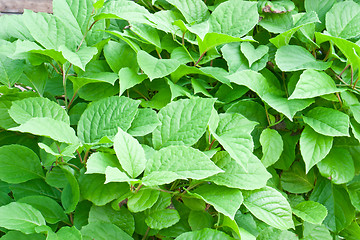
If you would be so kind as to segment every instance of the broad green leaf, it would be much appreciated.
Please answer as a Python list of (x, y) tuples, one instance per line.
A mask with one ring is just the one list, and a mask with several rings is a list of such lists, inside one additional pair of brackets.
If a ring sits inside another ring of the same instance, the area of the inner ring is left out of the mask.
[(131, 88), (145, 80), (148, 77), (144, 74), (140, 74), (142, 75), (137, 74), (137, 72), (130, 68), (126, 67), (121, 69), (120, 68), (119, 74), (120, 86), (120, 90), (119, 95), (122, 95), (126, 90)]
[(70, 76), (69, 75), (69, 79), (73, 82), (73, 87), (74, 91), (76, 91), (88, 84), (95, 83), (108, 83), (114, 86), (114, 85), (116, 81), (119, 77), (116, 73), (106, 72), (84, 72), (86, 73), (76, 76), (78, 77)]
[(40, 45), (46, 49), (58, 50), (61, 45), (64, 45), (71, 50), (75, 50), (75, 49), (80, 43), (82, 38), (78, 35), (72, 33), (71, 29), (66, 26), (59, 18), (53, 15), (44, 13), (36, 13), (26, 10), (28, 11), (24, 11), (24, 23), (29, 30), (32, 36)]
[(314, 224), (321, 224), (322, 222), (325, 218), (327, 214), (327, 209), (322, 205), (316, 202), (310, 201), (305, 201), (298, 204), (294, 207), (293, 208), (293, 213), (305, 221)]
[(210, 185), (206, 184), (201, 186), (193, 191), (194, 194), (213, 206), (217, 211), (229, 217), (233, 220), (237, 211), (240, 207), (243, 201), (243, 197), (241, 191), (238, 189), (228, 188), (224, 186), (218, 186), (214, 184)]
[(201, 239), (226, 240), (231, 240), (235, 239), (231, 237), (230, 236), (223, 232), (208, 228), (204, 228), (204, 229), (196, 231), (186, 232), (177, 237), (176, 240), (196, 240)]
[(291, 29), (286, 31), (271, 39), (269, 41), (273, 44), (278, 48), (282, 47), (283, 46), (288, 45), (292, 37), (298, 30), (307, 26), (314, 23), (318, 23), (320, 22), (315, 12), (309, 12), (304, 14), (303, 14), (300, 19), (296, 22), (295, 27)]
[[(230, 0), (220, 4), (212, 13), (209, 19), (210, 27), (210, 31), (224, 34), (236, 37), (241, 37), (248, 33), (259, 21), (259, 17), (257, 9), (257, 3), (244, 1), (240, 3), (236, 0)], [(225, 16), (232, 16), (230, 17), (223, 17)]]
[(320, 44), (327, 41), (330, 41), (334, 43), (344, 55), (347, 59), (348, 63), (352, 65), (353, 69), (355, 70), (359, 68), (360, 60), (360, 48), (357, 44), (339, 37), (335, 37), (316, 32), (315, 35), (317, 44)]
[(113, 72), (118, 73), (123, 68), (127, 67), (132, 69), (137, 70), (137, 65), (136, 54), (130, 46), (124, 42), (120, 42), (110, 41), (104, 46), (103, 52), (104, 50), (104, 56), (106, 60)]
[(263, 2), (260, 6), (262, 11), (265, 12), (269, 12), (279, 14), (292, 11), (295, 7), (295, 5), (292, 1), (288, 0), (278, 0), (276, 1), (263, 1)]
[(270, 187), (265, 187), (260, 189), (249, 191), (243, 192), (244, 196), (244, 204), (249, 211), (255, 216), (269, 225), (273, 227), (277, 228), (281, 230), (285, 230), (290, 228), (294, 228), (294, 224), (292, 218), (292, 213), (290, 205), (286, 199), (281, 193), (274, 189)]
[(249, 42), (244, 42), (239, 46), (241, 46), (241, 50), (247, 59), (249, 63), (250, 68), (252, 64), (263, 57), (268, 53), (269, 49), (269, 47), (265, 45), (261, 45), (256, 48)]
[(150, 14), (147, 10), (147, 9), (140, 5), (132, 1), (122, 0), (118, 0), (116, 1), (107, 1), (104, 5), (99, 14), (94, 17), (95, 20), (111, 18), (120, 19), (137, 22), (144, 23), (149, 23), (148, 19), (147, 18)]
[(15, 60), (11, 59), (4, 55), (0, 55), (0, 83), (1, 83), (8, 86), (9, 87), (13, 86), (19, 79), (21, 76), (24, 70), (25, 66), (25, 62), (22, 60)]
[(334, 4), (330, 11), (326, 15), (326, 28), (330, 35), (335, 37), (339, 37), (345, 39), (350, 39), (358, 36), (358, 33), (360, 29), (360, 23), (359, 25), (360, 15), (360, 8), (359, 4), (352, 1), (348, 2), (343, 2)]
[(260, 136), (260, 142), (262, 146), (262, 150), (263, 154), (261, 160), (265, 167), (268, 167), (274, 164), (280, 157), (283, 151), (283, 141), (280, 134), (275, 130), (273, 129), (268, 128), (264, 130), (263, 130)]
[(1, 24), (0, 34), (0, 38), (5, 40), (9, 40), (13, 38), (24, 40), (27, 40), (34, 41), (33, 37), (31, 35), (29, 30), (24, 23), (25, 18), (21, 15), (10, 14), (8, 15), (4, 15), (0, 18)]
[(309, 12), (313, 11), (317, 13), (318, 17), (321, 22), (322, 23), (316, 24), (318, 25), (316, 29), (321, 31), (322, 30), (325, 28), (325, 18), (326, 14), (332, 7), (336, 1), (334, 0), (305, 0), (304, 5), (306, 11)]
[(135, 178), (141, 174), (145, 170), (146, 162), (145, 153), (139, 142), (133, 137), (129, 134), (125, 132), (120, 128), (118, 128), (118, 132), (114, 138), (114, 149), (122, 167), (131, 177)]
[(360, 235), (360, 227), (356, 221), (353, 221), (353, 222), (342, 231), (341, 231), (339, 235), (342, 237), (344, 237), (346, 239), (352, 240), (356, 240), (359, 239)]
[(157, 78), (161, 78), (171, 74), (173, 72), (180, 66), (180, 64), (177, 60), (169, 59), (158, 59), (152, 56), (146, 52), (144, 51), (139, 51), (137, 55), (137, 60), (140, 67), (148, 77), (152, 80)]
[(153, 131), (153, 143), (156, 150), (170, 145), (183, 145), (190, 146), (196, 143), (205, 132), (208, 123), (210, 118), (214, 102), (214, 99), (195, 98), (180, 100), (170, 103), (159, 111), (158, 116), (159, 119), (162, 124)]
[(305, 169), (301, 163), (295, 162), (288, 171), (284, 171), (281, 175), (281, 184), (284, 190), (285, 190), (291, 193), (304, 193), (308, 192), (312, 189), (314, 188), (315, 181), (315, 177), (313, 171), (311, 171), (307, 174), (305, 173)]
[[(143, 178), (143, 183), (146, 185), (152, 185), (156, 183), (155, 185), (159, 185), (169, 183), (177, 179), (185, 179), (189, 178), (196, 179), (203, 179), (224, 171), (219, 168), (202, 152), (196, 149), (190, 147), (184, 146), (168, 146), (170, 147), (163, 148), (157, 152), (152, 156), (152, 159), (146, 168), (145, 178)], [(148, 183), (146, 184), (147, 181), (153, 184)]]
[(208, 8), (205, 3), (201, 0), (169, 0), (168, 2), (176, 7), (180, 11), (187, 21), (189, 24), (198, 23), (205, 21), (209, 16)]
[(349, 225), (354, 217), (355, 211), (350, 201), (348, 194), (345, 189), (341, 186), (333, 184), (330, 181), (323, 178), (318, 178), (315, 188), (311, 195), (309, 200), (317, 202), (323, 205), (327, 208), (328, 214), (323, 222), (325, 226), (333, 232), (337, 233)]
[(39, 195), (44, 195), (52, 198), (56, 200), (60, 199), (60, 193), (57, 189), (53, 188), (49, 185), (43, 180), (39, 179), (34, 179), (23, 183), (17, 184), (13, 184), (9, 187), (12, 192), (13, 196), (15, 200), (28, 196)]
[(208, 181), (212, 181), (218, 185), (226, 186), (232, 188), (237, 188), (241, 189), (250, 190), (257, 189), (265, 186), (268, 179), (271, 178), (271, 174), (267, 172), (265, 168), (258, 158), (249, 151), (247, 169), (244, 170), (235, 160), (231, 159), (229, 153), (223, 151), (216, 153), (212, 160), (216, 163), (216, 165), (220, 168), (226, 172), (215, 174), (217, 175), (207, 178)]
[(54, 224), (60, 221), (63, 221), (68, 222), (68, 220), (66, 214), (64, 213), (64, 209), (54, 200), (46, 196), (36, 195), (32, 196), (28, 196), (20, 199), (16, 202), (24, 203), (28, 204), (39, 210), (47, 222), (51, 224)]
[(74, 226), (72, 227), (61, 227), (60, 230), (57, 231), (56, 234), (59, 240), (60, 239), (74, 240), (78, 240), (82, 239), (82, 236), (80, 231)]
[(349, 116), (337, 110), (332, 109), (323, 107), (316, 107), (308, 112), (303, 118), (304, 122), (317, 132), (324, 135), (329, 136), (349, 136)]
[(201, 54), (204, 54), (212, 49), (213, 49), (218, 46), (229, 43), (235, 42), (254, 41), (250, 38), (244, 38), (236, 37), (228, 35), (221, 33), (212, 32), (210, 33), (206, 33), (206, 34), (202, 40), (200, 37), (197, 37), (198, 44), (199, 46), (199, 50)]
[(44, 178), (44, 174), (38, 157), (30, 148), (20, 145), (15, 144), (13, 145), (7, 145), (0, 147), (0, 166), (1, 164), (0, 173), (0, 179), (6, 182), (16, 184), (25, 182), (32, 179)]
[(153, 110), (149, 108), (144, 108), (146, 109), (139, 109), (136, 116), (135, 117), (134, 121), (131, 123), (131, 127), (128, 129), (128, 133), (133, 136), (144, 136), (154, 131), (156, 127), (157, 127), (162, 124), (161, 123), (158, 118), (157, 113)]
[(304, 226), (303, 236), (304, 236), (303, 240), (331, 240), (333, 239), (329, 231), (324, 225), (320, 225), (316, 224), (316, 225), (310, 223), (304, 222), (303, 226)]
[(180, 218), (180, 216), (178, 212), (174, 209), (165, 209), (156, 211), (150, 213), (145, 220), (146, 224), (152, 229), (162, 229), (170, 227), (179, 222)]
[(110, 223), (114, 224), (130, 235), (132, 235), (134, 232), (135, 225), (134, 218), (127, 208), (123, 207), (122, 206), (119, 210), (115, 210), (109, 205), (108, 205), (100, 207), (96, 206), (92, 206), (89, 213), (89, 223), (102, 222)]
[(130, 191), (129, 185), (126, 183), (112, 183), (104, 184), (105, 180), (105, 176), (98, 174), (91, 174), (87, 175), (81, 175), (79, 179), (80, 190), (83, 198), (92, 202), (98, 206), (102, 206), (120, 197), (124, 194)]
[[(332, 182), (336, 184), (343, 184), (348, 182), (352, 180), (355, 175), (355, 171), (354, 162), (350, 153), (346, 148), (342, 148), (334, 147), (324, 159), (317, 163), (317, 166), (322, 176), (331, 179)], [(341, 159), (341, 161), (338, 160)]]
[(20, 231), (27, 234), (35, 233), (35, 228), (38, 226), (42, 226), (46, 224), (44, 218), (41, 214), (39, 210), (36, 209), (32, 206), (28, 204), (24, 203), (13, 202), (9, 204), (0, 207), (0, 215), (2, 216), (0, 219), (0, 227), (2, 227), (11, 230), (15, 230)]
[(204, 228), (211, 228), (211, 227), (213, 224), (213, 218), (208, 212), (204, 211), (200, 211), (192, 210), (189, 215), (188, 218), (188, 222), (190, 226), (193, 231), (200, 230)]
[(90, 26), (89, 22), (93, 9), (93, 4), (92, 6), (93, 1), (71, 0), (53, 0), (53, 11), (55, 16), (59, 17), (64, 24), (68, 27), (77, 38), (82, 39), (84, 34), (85, 34)]
[(256, 238), (258, 240), (297, 240), (299, 239), (296, 234), (290, 231), (285, 230), (281, 230), (271, 227), (265, 227)]
[(105, 184), (112, 182), (124, 182), (137, 181), (136, 179), (132, 179), (124, 172), (119, 169), (120, 168), (114, 167), (110, 167), (110, 166), (106, 168), (105, 173), (106, 181), (105, 179)]
[(347, 184), (347, 188), (352, 205), (358, 210), (360, 209), (360, 183), (359, 179), (360, 179), (359, 175), (358, 175), (354, 177), (352, 181)]
[(304, 71), (301, 75), (299, 80), (296, 86), (294, 91), (288, 99), (295, 99), (312, 98), (341, 91), (343, 89), (338, 89), (333, 79), (328, 75), (324, 72), (310, 69)]
[(75, 134), (75, 130), (71, 128), (69, 124), (65, 123), (62, 121), (57, 120), (47, 117), (34, 117), (17, 127), (14, 127), (8, 130), (13, 131), (17, 131), (25, 133), (30, 133), (36, 135), (48, 137), (54, 140), (70, 144), (78, 144), (79, 140)]
[(138, 105), (141, 102), (124, 97), (118, 97), (114, 96), (112, 97), (108, 97), (92, 103), (84, 112), (81, 117), (79, 121), (77, 131), (78, 135), (82, 142), (87, 143), (96, 143), (106, 136), (111, 138), (115, 136), (118, 131), (118, 126), (125, 131), (129, 128), (136, 114)]
[(70, 123), (69, 117), (66, 112), (61, 106), (54, 102), (53, 102), (46, 98), (37, 97), (35, 98), (27, 98), (20, 100), (12, 102), (11, 108), (9, 109), (9, 113), (12, 119), (17, 123), (22, 124), (34, 117), (46, 117), (61, 121), (67, 124), (71, 124)]
[(89, 158), (87, 160), (86, 169), (86, 174), (95, 174), (93, 173), (105, 174), (106, 168), (108, 167), (112, 167), (121, 168), (121, 166), (116, 156), (108, 153), (97, 152), (92, 154), (91, 154)]
[(67, 182), (61, 194), (61, 201), (66, 213), (70, 213), (74, 211), (80, 199), (80, 191), (78, 182), (76, 178), (71, 171), (71, 170), (64, 168), (62, 168), (64, 174), (67, 180)]
[(146, 24), (136, 23), (131, 23), (131, 31), (137, 36), (149, 43), (160, 49), (162, 48), (161, 45), (160, 38), (157, 30), (154, 28)]
[(287, 31), (293, 28), (294, 26), (294, 21), (292, 16), (292, 12), (285, 12), (287, 13), (277, 14), (271, 14), (273, 13), (264, 14), (263, 13), (264, 17), (259, 23), (260, 27), (261, 26), (268, 31), (274, 33), (282, 33)]
[(95, 239), (97, 240), (118, 239), (126, 240), (130, 240), (134, 239), (121, 229), (115, 225), (111, 223), (101, 222), (97, 222), (93, 223), (90, 223), (82, 228), (81, 230), (81, 234), (83, 238), (83, 240), (91, 240)]
[(98, 52), (97, 48), (93, 47), (83, 47), (81, 48), (77, 51), (72, 51), (65, 46), (63, 45), (59, 47), (59, 51), (61, 51), (65, 59), (74, 65), (78, 67), (84, 71), (86, 66), (93, 57)]
[(4, 235), (3, 235), (1, 239), (4, 240), (45, 240), (46, 238), (44, 235), (40, 234), (25, 234), (21, 232), (17, 231), (9, 231)]
[(127, 204), (128, 208), (131, 212), (140, 212), (152, 207), (155, 204), (159, 197), (160, 191), (155, 190), (151, 189), (143, 189), (145, 188), (141, 189), (136, 193), (129, 197), (128, 200)]
[[(235, 113), (226, 113), (220, 115), (220, 121), (218, 126), (216, 132), (211, 132), (214, 137), (224, 148), (236, 162), (246, 170), (247, 169), (248, 157), (251, 153), (253, 149), (253, 143), (251, 133), (254, 128), (257, 124), (256, 122), (250, 121), (243, 116), (239, 114)], [(239, 126), (242, 126), (240, 131)]]
[(300, 141), (300, 148), (301, 154), (305, 163), (306, 169), (306, 173), (315, 165), (323, 159), (330, 151), (332, 147), (333, 143), (333, 137), (320, 134), (316, 132), (308, 126), (306, 126), (301, 134)]
[(331, 62), (324, 62), (316, 59), (304, 48), (300, 46), (294, 45), (287, 45), (278, 49), (275, 56), (275, 61), (277, 65), (282, 71), (287, 72), (302, 70), (306, 69), (325, 70), (331, 66)]
[(314, 99), (295, 99), (289, 100), (285, 97), (283, 97), (283, 92), (261, 74), (251, 70), (244, 70), (242, 71), (238, 71), (228, 77), (230, 81), (239, 85), (242, 85), (247, 87), (258, 94), (260, 98), (273, 108), (278, 111), (282, 113), (291, 120), (296, 113), (301, 110), (302, 110), (314, 102)]

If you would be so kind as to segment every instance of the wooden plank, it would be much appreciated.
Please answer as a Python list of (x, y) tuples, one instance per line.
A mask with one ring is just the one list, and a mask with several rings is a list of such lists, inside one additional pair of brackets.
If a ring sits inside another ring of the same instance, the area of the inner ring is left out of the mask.
[(36, 12), (45, 12), (52, 13), (52, 0), (0, 0), (0, 12), (5, 13), (21, 13), (25, 10), (23, 9), (28, 9), (32, 10)]

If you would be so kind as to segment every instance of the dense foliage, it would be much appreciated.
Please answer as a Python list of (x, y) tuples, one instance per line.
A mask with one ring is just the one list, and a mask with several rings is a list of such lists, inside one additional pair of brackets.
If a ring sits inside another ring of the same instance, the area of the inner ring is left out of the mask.
[(23, 239), (75, 240), (84, 239), (267, 239), (360, 239), (358, 220), (360, 205), (360, 88), (357, 84), (360, 76), (360, 5), (358, 1), (306, 0), (243, 1), (239, 0), (147, 0), (138, 1), (118, 0), (53, 0), (54, 14), (36, 13), (25, 10), (24, 15), (0, 16), (0, 236), (2, 240)]

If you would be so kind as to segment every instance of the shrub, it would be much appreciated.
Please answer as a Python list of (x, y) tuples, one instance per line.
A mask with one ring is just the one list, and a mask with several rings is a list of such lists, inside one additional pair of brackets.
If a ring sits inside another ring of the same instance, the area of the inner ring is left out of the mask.
[(117, 0), (53, 0), (54, 14), (35, 13), (26, 10), (23, 15), (1, 16), (0, 21), (0, 155), (0, 233), (1, 239), (132, 239), (179, 239), (360, 239), (360, 229), (357, 219), (359, 208), (360, 135), (359, 70), (360, 62), (359, 31), (360, 4), (352, 1), (288, 0), (266, 1), (216, 0), (145, 0), (139, 1)]

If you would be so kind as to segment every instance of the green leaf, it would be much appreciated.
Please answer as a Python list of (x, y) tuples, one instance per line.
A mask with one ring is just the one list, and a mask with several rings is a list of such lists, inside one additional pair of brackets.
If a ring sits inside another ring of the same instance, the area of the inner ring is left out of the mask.
[(242, 71), (238, 71), (228, 77), (230, 81), (239, 85), (242, 85), (247, 87), (258, 94), (260, 98), (273, 108), (279, 112), (282, 113), (290, 119), (292, 119), (296, 112), (302, 110), (314, 102), (314, 99), (295, 99), (289, 100), (285, 97), (283, 97), (283, 92), (279, 89), (267, 78), (266, 78), (261, 74), (251, 70), (246, 70)]
[(229, 43), (236, 42), (253, 41), (255, 41), (250, 38), (243, 38), (235, 37), (220, 33), (213, 32), (209, 33), (206, 33), (206, 34), (202, 40), (200, 37), (197, 37), (198, 44), (199, 46), (199, 50), (201, 54), (204, 54), (212, 49), (213, 49), (218, 46)]
[(315, 188), (310, 197), (310, 200), (317, 202), (323, 205), (327, 208), (328, 214), (323, 222), (325, 226), (333, 232), (337, 233), (349, 225), (354, 217), (355, 211), (350, 201), (348, 194), (345, 189), (341, 186), (332, 184), (331, 181), (327, 180), (323, 178), (318, 178)]
[(213, 206), (217, 211), (229, 217), (233, 220), (237, 211), (240, 207), (243, 201), (243, 197), (241, 191), (238, 189), (228, 188), (224, 186), (218, 186), (213, 184), (209, 185), (210, 184), (206, 184), (199, 187), (193, 191), (194, 194)]
[(4, 55), (0, 54), (0, 83), (1, 83), (8, 86), (9, 87), (13, 86), (19, 79), (21, 76), (24, 70), (25, 66), (25, 62), (22, 60), (14, 60), (9, 58)]
[(104, 184), (105, 180), (105, 176), (98, 174), (91, 174), (89, 175), (81, 175), (79, 179), (80, 190), (83, 198), (88, 200), (92, 202), (98, 206), (102, 206), (120, 197), (130, 191), (128, 183), (112, 183)]
[(57, 231), (56, 234), (58, 238), (59, 239), (76, 240), (82, 239), (82, 236), (80, 231), (74, 226), (72, 227), (61, 227), (60, 230)]
[(360, 30), (360, 26), (359, 22), (360, 18), (360, 7), (358, 3), (352, 1), (345, 3), (346, 2), (338, 3), (334, 4), (334, 5), (326, 15), (326, 29), (332, 36), (347, 39), (349, 39), (357, 37)]
[(25, 234), (21, 232), (17, 231), (9, 231), (0, 239), (5, 240), (44, 240), (46, 237), (44, 235), (40, 234)]
[(68, 222), (68, 219), (61, 206), (54, 200), (46, 196), (36, 195), (32, 196), (28, 196), (20, 199), (16, 202), (24, 203), (28, 204), (39, 210), (47, 222), (51, 224), (54, 224), (60, 221), (63, 221)]
[(109, 205), (108, 205), (100, 207), (96, 206), (92, 206), (89, 213), (89, 223), (103, 222), (110, 223), (111, 223), (117, 226), (130, 235), (132, 235), (134, 232), (135, 225), (134, 218), (127, 208), (123, 207), (122, 206), (119, 210), (115, 210)]
[(176, 240), (194, 240), (201, 239), (226, 240), (231, 240), (235, 239), (231, 237), (223, 232), (208, 228), (204, 228), (204, 229), (198, 231), (186, 232), (177, 237)]
[(265, 45), (261, 45), (255, 49), (255, 47), (249, 42), (244, 42), (239, 46), (241, 46), (241, 50), (247, 59), (249, 63), (250, 68), (252, 64), (263, 57), (268, 53), (269, 49), (269, 47)]
[(187, 22), (191, 24), (194, 23), (199, 23), (204, 21), (208, 18), (210, 14), (209, 15), (208, 9), (206, 5), (203, 1), (199, 0), (187, 0), (183, 1), (179, 0), (169, 0), (168, 2), (176, 7), (182, 14), (185, 18)]
[(157, 30), (154, 28), (146, 24), (136, 23), (131, 23), (131, 31), (137, 36), (149, 43), (160, 49), (162, 48), (161, 45), (160, 38)]
[(258, 218), (266, 223), (271, 226), (277, 228), (281, 230), (285, 230), (290, 228), (294, 228), (294, 224), (292, 218), (292, 213), (290, 205), (282, 194), (276, 190), (270, 187), (265, 187), (260, 189), (249, 191), (243, 192), (244, 196), (244, 204), (249, 211)]
[(35, 228), (38, 226), (42, 226), (46, 224), (44, 218), (39, 211), (30, 205), (25, 203), (11, 202), (13, 203), (0, 207), (0, 215), (2, 216), (0, 219), (0, 227), (2, 227), (11, 230), (15, 230), (20, 231), (27, 234), (35, 233)]
[(152, 229), (158, 229), (158, 230), (170, 227), (176, 224), (180, 220), (180, 216), (178, 212), (174, 209), (165, 209), (161, 210), (155, 211), (149, 214), (145, 220), (146, 224)]
[(208, 181), (212, 181), (218, 185), (223, 185), (232, 188), (237, 188), (241, 189), (250, 190), (257, 189), (265, 186), (268, 179), (271, 178), (271, 174), (267, 172), (265, 168), (258, 158), (251, 153), (249, 153), (248, 160), (247, 169), (244, 170), (235, 160), (231, 159), (229, 153), (223, 151), (215, 154), (212, 160), (215, 162), (218, 167), (225, 171), (225, 172), (217, 174), (211, 177), (207, 178)]
[[(256, 122), (250, 121), (243, 116), (239, 114), (235, 113), (226, 113), (220, 115), (220, 121), (215, 134), (212, 130), (211, 132), (214, 137), (224, 148), (237, 163), (245, 169), (247, 169), (248, 157), (251, 153), (253, 149), (253, 143), (251, 133), (254, 128), (257, 124)], [(240, 131), (239, 126), (242, 126)]]
[(294, 91), (288, 99), (295, 99), (312, 98), (328, 94), (339, 92), (342, 90), (337, 88), (335, 83), (333, 79), (328, 75), (324, 72), (322, 72), (315, 70), (310, 69), (304, 71), (301, 75), (299, 80), (296, 86)]
[(214, 103), (214, 99), (195, 98), (191, 99), (185, 99), (176, 101), (169, 104), (158, 112), (158, 118), (162, 124), (153, 131), (153, 143), (156, 150), (170, 145), (183, 145), (190, 146), (196, 143), (205, 132), (208, 123), (210, 119), (212, 109)]
[(185, 146), (169, 146), (160, 150), (153, 155), (146, 169), (145, 177), (142, 179), (144, 185), (159, 185), (169, 183), (177, 179), (185, 179), (189, 178), (196, 179), (203, 179), (223, 171), (215, 165), (203, 152), (193, 148)]
[(146, 162), (145, 153), (138, 141), (129, 134), (125, 132), (120, 128), (118, 128), (118, 132), (114, 138), (114, 149), (122, 167), (131, 177), (135, 178), (141, 174), (145, 169)]
[(64, 24), (68, 27), (77, 38), (82, 39), (84, 34), (87, 32), (89, 26), (88, 26), (93, 9), (92, 1), (70, 0), (53, 0), (53, 11), (55, 16), (59, 17)]
[(86, 73), (76, 76), (78, 77), (70, 76), (69, 75), (69, 79), (73, 82), (73, 87), (74, 91), (76, 91), (88, 84), (95, 83), (108, 83), (114, 86), (115, 83), (119, 76), (115, 73), (107, 72), (84, 72)]
[(305, 163), (306, 169), (306, 173), (315, 165), (323, 159), (330, 151), (332, 147), (333, 143), (333, 137), (320, 134), (316, 132), (308, 126), (306, 126), (301, 134), (300, 141), (300, 148), (301, 154)]
[(331, 240), (333, 239), (328, 229), (323, 225), (316, 225), (305, 222), (304, 222), (303, 226), (304, 226), (303, 236), (304, 236), (303, 240), (313, 240), (317, 239), (326, 240)]
[(67, 182), (61, 194), (61, 201), (66, 213), (70, 213), (74, 211), (80, 199), (80, 192), (79, 185), (77, 180), (73, 174), (70, 169), (62, 168), (64, 174), (67, 180)]
[(280, 134), (275, 130), (273, 129), (268, 128), (264, 130), (263, 130), (260, 136), (260, 142), (262, 146), (262, 150), (263, 154), (261, 160), (265, 167), (267, 167), (273, 165), (280, 157), (283, 151), (283, 141)]
[(116, 156), (108, 153), (97, 152), (92, 154), (91, 154), (89, 158), (87, 159), (86, 170), (86, 174), (95, 174), (93, 173), (105, 174), (105, 172), (106, 168), (110, 166), (111, 167), (121, 168), (121, 166)]
[(305, 201), (296, 205), (293, 209), (293, 213), (305, 221), (314, 224), (321, 224), (325, 218), (327, 214), (327, 209), (322, 205), (316, 202), (310, 201)]
[(15, 145), (7, 145), (0, 147), (0, 156), (1, 154), (0, 163), (1, 167), (0, 170), (0, 179), (6, 182), (16, 184), (25, 182), (32, 179), (44, 178), (44, 174), (38, 157), (31, 149), (21, 145), (13, 144)]
[(83, 47), (81, 48), (77, 51), (72, 51), (65, 46), (63, 45), (59, 47), (59, 51), (61, 51), (65, 59), (74, 65), (78, 67), (84, 71), (87, 64), (88, 64), (95, 54), (99, 53), (98, 52), (97, 48), (93, 47)]
[(152, 80), (157, 78), (161, 78), (171, 74), (173, 72), (180, 66), (180, 64), (177, 60), (169, 59), (158, 59), (152, 56), (146, 52), (141, 50), (137, 54), (137, 60), (140, 67), (148, 77)]
[(190, 226), (193, 231), (200, 230), (204, 228), (211, 228), (213, 224), (213, 218), (208, 212), (204, 211), (200, 211), (192, 210), (189, 215), (188, 218), (188, 222)]
[(17, 131), (25, 133), (30, 133), (36, 135), (48, 137), (52, 139), (57, 141), (75, 145), (79, 143), (79, 140), (75, 134), (75, 130), (71, 128), (69, 124), (65, 123), (62, 121), (57, 120), (47, 117), (33, 117), (26, 122), (17, 127), (10, 128), (9, 131)]
[(137, 108), (140, 102), (129, 98), (123, 97), (118, 97), (114, 96), (112, 97), (108, 97), (92, 103), (84, 112), (81, 117), (79, 121), (77, 131), (78, 135), (82, 142), (87, 143), (96, 143), (106, 136), (111, 138), (115, 136), (118, 131), (118, 126), (125, 131), (129, 128), (137, 112)]
[(347, 184), (347, 188), (352, 205), (358, 210), (360, 209), (360, 186), (359, 175), (356, 175), (353, 180)]
[(282, 172), (281, 177), (281, 184), (284, 190), (285, 190), (291, 193), (295, 193), (297, 194), (302, 193), (306, 193), (310, 191), (314, 188), (315, 177), (314, 176), (313, 171), (310, 171), (307, 175), (303, 166), (303, 165), (297, 162), (296, 161), (288, 171), (286, 171)]
[(144, 136), (154, 131), (156, 127), (157, 127), (162, 124), (161, 123), (158, 118), (157, 113), (153, 110), (149, 108), (144, 108), (146, 109), (139, 109), (136, 116), (135, 117), (134, 121), (131, 123), (131, 127), (128, 129), (128, 133), (133, 136)]
[(142, 188), (136, 193), (129, 197), (128, 200), (127, 204), (128, 208), (131, 212), (141, 212), (147, 209), (152, 207), (155, 204), (159, 197), (160, 191), (149, 189)]
[(320, 31), (322, 31), (325, 27), (325, 18), (326, 14), (332, 7), (336, 1), (334, 0), (305, 0), (304, 5), (305, 8), (307, 12), (311, 12), (312, 11), (316, 12), (321, 23), (317, 24), (318, 26), (316, 29)]
[[(137, 70), (137, 65), (136, 54), (132, 48), (127, 44), (125, 42), (121, 42), (109, 41), (104, 47), (103, 52), (104, 50), (104, 56), (106, 60), (113, 72), (118, 73), (123, 68), (127, 67), (132, 69)], [(123, 60), (126, 59), (126, 61)]]
[(120, 69), (119, 73), (120, 85), (120, 90), (119, 95), (122, 95), (125, 91), (126, 90), (131, 88), (138, 84), (139, 84), (144, 81), (147, 77), (145, 74), (137, 74), (137, 72), (130, 68), (126, 67), (121, 69)]
[(9, 113), (11, 117), (17, 124), (22, 124), (35, 117), (46, 117), (61, 121), (67, 124), (71, 124), (70, 123), (69, 117), (66, 112), (62, 107), (46, 98), (38, 97), (31, 98), (27, 98), (20, 100), (12, 102), (11, 108), (9, 109)]
[(133, 238), (131, 237), (117, 226), (111, 223), (101, 222), (96, 222), (94, 223), (90, 223), (82, 228), (81, 231), (82, 237), (83, 235), (83, 240), (91, 240), (95, 239), (98, 240), (115, 239), (132, 240)]
[[(240, 3), (236, 0), (230, 0), (220, 4), (212, 13), (209, 19), (210, 27), (210, 31), (225, 34), (231, 36), (237, 37), (241, 37), (248, 33), (259, 21), (259, 17), (257, 9), (257, 4), (254, 2), (249, 2), (245, 1)], [(232, 16), (230, 17), (223, 17), (225, 16)]]
[(314, 129), (318, 133), (328, 136), (349, 136), (349, 116), (339, 111), (333, 109), (322, 107), (316, 107), (308, 112), (303, 118), (304, 122)]
[(292, 45), (288, 45), (282, 47), (277, 50), (275, 57), (275, 61), (277, 65), (282, 71), (287, 72), (302, 70), (306, 69), (325, 70), (331, 66), (331, 62), (324, 62), (317, 60), (304, 48), (300, 46)]
[[(322, 160), (316, 164), (322, 176), (331, 179), (332, 182), (336, 184), (341, 184), (346, 183), (352, 180), (355, 175), (355, 171), (354, 162), (350, 153), (346, 148), (341, 148), (335, 147), (337, 148), (332, 148), (328, 155)], [(341, 159), (341, 161), (338, 160)]]
[(105, 184), (112, 182), (126, 182), (137, 181), (137, 179), (133, 179), (129, 178), (129, 176), (124, 172), (119, 169), (120, 168), (114, 167), (107, 167), (105, 171), (106, 181), (105, 179)]

